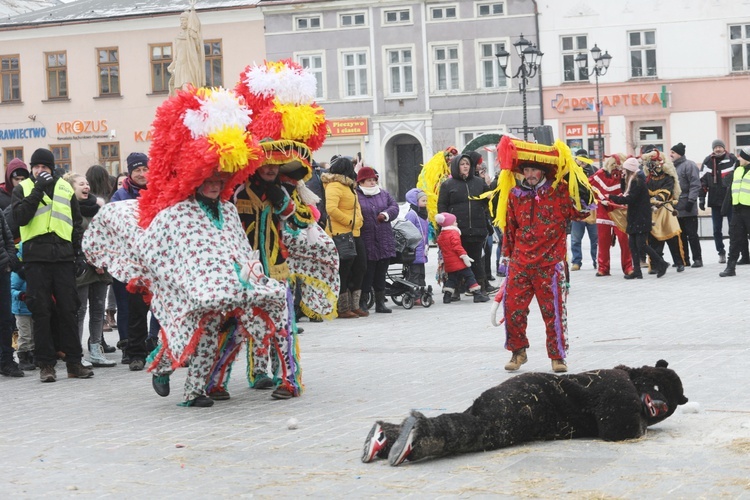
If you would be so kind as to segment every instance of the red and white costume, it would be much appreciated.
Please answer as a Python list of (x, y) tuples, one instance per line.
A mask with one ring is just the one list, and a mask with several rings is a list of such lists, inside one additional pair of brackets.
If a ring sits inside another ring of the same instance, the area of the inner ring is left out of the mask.
[(627, 275), (633, 272), (633, 264), (629, 247), (627, 234), (617, 226), (609, 216), (614, 207), (602, 205), (601, 201), (611, 195), (622, 195), (621, 181), (622, 177), (622, 170), (618, 168), (627, 157), (623, 154), (618, 153), (607, 158), (602, 169), (600, 169), (589, 178), (596, 198), (599, 203), (596, 212), (596, 218), (598, 242), (597, 265), (598, 275), (610, 275), (610, 250), (613, 245), (613, 240), (615, 237), (621, 249), (621, 263), (622, 271)]

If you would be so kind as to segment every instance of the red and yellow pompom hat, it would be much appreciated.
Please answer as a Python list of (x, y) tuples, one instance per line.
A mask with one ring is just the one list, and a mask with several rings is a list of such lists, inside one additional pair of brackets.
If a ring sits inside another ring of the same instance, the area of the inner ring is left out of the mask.
[(312, 152), (320, 148), (325, 140), (327, 132), (327, 127), (324, 110), (315, 101), (317, 83), (314, 75), (296, 63), (288, 59), (274, 62), (267, 61), (262, 65), (247, 66), (240, 76), (240, 81), (235, 88), (236, 92), (244, 97), (253, 114), (253, 121), (248, 125), (252, 135), (258, 139), (265, 156), (263, 163), (281, 165), (280, 172), (297, 180), (305, 180), (309, 178), (311, 171)]
[(262, 151), (248, 129), (251, 119), (251, 113), (243, 97), (225, 88), (195, 88), (191, 86), (184, 90), (179, 90), (157, 108), (149, 156), (148, 186), (139, 199), (139, 225), (146, 228), (158, 212), (190, 197), (203, 182), (217, 173), (226, 178), (225, 186), (220, 198), (225, 202), (231, 195), (234, 187), (243, 182), (261, 165)]
[[(497, 148), (500, 171), (497, 188), (493, 192), (493, 197), (498, 196), (499, 200), (493, 222), (497, 227), (505, 228), (508, 200), (510, 192), (516, 185), (516, 174), (523, 174), (523, 166), (535, 166), (545, 171), (546, 178), (552, 180), (551, 188), (555, 189), (562, 180), (567, 184), (567, 188), (578, 210), (588, 209), (593, 201), (590, 197), (590, 184), (583, 169), (576, 162), (569, 147), (563, 142), (558, 140), (551, 146), (523, 141), (506, 135), (501, 138)], [(581, 201), (579, 191), (579, 184), (589, 189), (589, 199)]]

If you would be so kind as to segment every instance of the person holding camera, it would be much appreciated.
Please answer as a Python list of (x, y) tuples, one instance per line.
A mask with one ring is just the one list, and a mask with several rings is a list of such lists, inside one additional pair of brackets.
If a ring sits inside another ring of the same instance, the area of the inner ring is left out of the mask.
[(24, 270), (27, 282), (26, 303), (32, 314), (34, 325), (35, 357), (37, 365), (41, 368), (40, 377), (42, 382), (56, 382), (55, 366), (59, 352), (63, 352), (69, 378), (91, 378), (94, 372), (82, 365), (82, 348), (79, 340), (77, 314), (79, 302), (76, 284), (76, 275), (86, 271), (87, 266), (81, 249), (82, 223), (80, 208), (73, 189), (69, 183), (52, 175), (55, 165), (54, 155), (49, 149), (39, 148), (32, 154), (30, 162), (31, 176), (14, 188), (12, 196), (12, 211), (15, 222), (19, 225), (23, 249)]

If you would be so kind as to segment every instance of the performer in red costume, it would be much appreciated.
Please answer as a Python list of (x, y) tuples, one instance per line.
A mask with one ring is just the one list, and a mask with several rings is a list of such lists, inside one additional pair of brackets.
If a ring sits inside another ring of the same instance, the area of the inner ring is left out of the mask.
[(614, 243), (614, 237), (619, 244), (621, 252), (621, 266), (625, 275), (630, 275), (634, 271), (627, 235), (622, 229), (617, 226), (610, 215), (613, 210), (617, 210), (613, 203), (609, 204), (600, 203), (607, 195), (622, 195), (622, 164), (627, 158), (626, 154), (616, 153), (604, 161), (603, 167), (591, 176), (590, 180), (595, 197), (599, 203), (596, 212), (596, 219), (598, 240), (597, 269), (596, 276), (610, 276), (610, 250)]
[[(502, 256), (508, 261), (505, 281), (495, 300), (503, 303), (504, 319), (506, 330), (506, 348), (513, 353), (511, 360), (504, 366), (507, 371), (517, 371), (527, 360), (526, 350), (529, 346), (526, 331), (530, 301), (536, 296), (546, 328), (546, 347), (554, 372), (567, 372), (565, 360), (567, 348), (566, 298), (567, 294), (566, 269), (566, 226), (570, 220), (582, 220), (595, 206), (590, 185), (582, 168), (577, 165), (567, 145), (558, 140), (553, 146), (528, 143), (505, 136), (501, 139), (498, 149), (501, 171), (498, 187), (500, 197), (496, 222), (505, 223)], [(523, 179), (517, 184), (515, 174), (523, 175)]]

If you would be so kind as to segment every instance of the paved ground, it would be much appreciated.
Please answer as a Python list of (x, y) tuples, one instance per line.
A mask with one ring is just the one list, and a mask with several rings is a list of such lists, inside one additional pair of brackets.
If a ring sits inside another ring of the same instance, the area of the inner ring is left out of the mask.
[[(412, 408), (431, 416), (464, 410), (481, 391), (510, 377), (502, 368), (508, 357), (500, 330), (489, 325), (489, 304), (460, 303), (405, 310), (397, 306), (392, 314), (317, 324), (303, 323), (302, 350), (306, 393), (296, 400), (272, 401), (268, 392), (251, 391), (243, 380), (244, 366), (238, 364), (229, 388), (233, 398), (207, 409), (177, 407), (181, 391), (160, 399), (150, 387), (150, 374), (128, 372), (126, 365), (98, 369), (91, 380), (60, 379), (56, 384), (40, 384), (37, 371), (23, 379), (0, 379), (0, 418), (5, 430), (0, 446), (0, 492), (2, 498), (125, 497), (153, 495), (163, 498), (227, 497), (403, 497), (426, 498), (465, 497), (520, 498), (750, 498), (750, 422), (748, 292), (750, 285), (750, 266), (738, 267), (738, 277), (722, 279), (711, 241), (703, 242), (706, 267), (629, 282), (616, 275), (598, 279), (587, 260), (582, 270), (572, 273), (569, 313), (571, 371), (651, 364), (664, 357), (681, 376), (691, 406), (651, 429), (643, 439), (622, 443), (583, 440), (534, 443), (496, 451), (390, 467), (385, 460), (363, 465), (360, 461), (362, 443), (374, 419), (402, 420)], [(533, 303), (529, 329), (532, 345), (524, 371), (551, 369), (543, 348), (541, 320)], [(298, 429), (287, 429), (291, 417), (298, 419)], [(173, 376), (173, 388), (178, 389), (183, 374)]]

